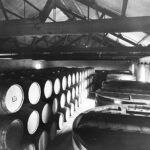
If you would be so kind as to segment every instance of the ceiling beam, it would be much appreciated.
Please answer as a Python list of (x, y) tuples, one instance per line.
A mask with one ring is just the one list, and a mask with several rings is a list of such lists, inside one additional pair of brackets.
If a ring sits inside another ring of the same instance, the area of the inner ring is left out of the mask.
[(133, 55), (109, 55), (97, 54), (91, 53), (93, 54), (86, 53), (88, 54), (82, 53), (77, 53), (73, 54), (69, 53), (67, 54), (57, 53), (53, 54), (55, 53), (43, 54), (37, 54), (29, 53), (31, 54), (17, 53), (15, 54), (8, 54), (0, 55), (0, 58), (6, 58), (23, 59), (32, 59), (36, 60), (34, 59), (42, 60), (40, 59), (47, 60), (133, 60), (137, 59), (136, 60), (140, 58), (139, 56)]
[(89, 5), (90, 7), (98, 11), (102, 12), (102, 13), (110, 16), (111, 17), (115, 18), (116, 17), (121, 17), (119, 15), (112, 12), (111, 11), (104, 8), (96, 4), (95, 1), (83, 0), (75, 0), (87, 6)]
[(108, 33), (121, 32), (134, 32), (143, 31), (149, 32), (150, 30), (150, 16), (146, 16), (144, 17), (130, 17), (126, 18), (106, 19), (101, 20), (83, 21), (71, 21), (65, 22), (45, 23), (36, 23), (28, 21), (16, 21), (18, 20), (12, 21), (1, 21), (0, 24), (0, 37), (16, 36), (33, 35), (46, 35), (53, 34), (51, 35), (76, 34), (96, 33), (105, 33), (110, 32)]
[(44, 8), (43, 11), (40, 12), (39, 19), (43, 22), (45, 22), (47, 18), (48, 18), (50, 13), (55, 6), (55, 0), (47, 0), (47, 3), (46, 3)]
[(9, 20), (8, 15), (7, 17), (7, 13), (3, 5), (2, 0), (0, 0), (0, 7), (2, 10), (6, 20)]
[[(126, 54), (143, 54), (150, 55), (150, 47), (123, 47), (119, 46), (115, 47), (106, 47), (102, 48), (98, 47), (92, 48), (81, 48), (73, 46), (51, 46), (53, 47), (45, 48), (20, 48), (19, 50), (15, 49), (8, 49), (6, 50), (2, 49), (0, 50), (0, 54), (7, 53), (17, 53), (19, 51), (23, 53), (86, 53), (93, 53), (110, 54), (119, 54), (117, 53)], [(65, 38), (64, 36), (63, 38)]]

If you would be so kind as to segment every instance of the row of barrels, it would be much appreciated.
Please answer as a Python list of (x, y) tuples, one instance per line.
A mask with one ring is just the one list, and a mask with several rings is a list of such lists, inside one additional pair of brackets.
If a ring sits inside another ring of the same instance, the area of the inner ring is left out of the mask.
[(60, 68), (48, 68), (50, 69), (32, 70), (25, 70), (10, 72), (6, 72), (0, 73), (0, 97), (1, 101), (0, 110), (0, 114), (5, 114), (12, 113), (16, 112), (22, 107), (23, 103), (29, 103), (35, 106), (38, 102), (39, 104), (40, 99), (44, 99), (45, 101), (49, 101), (49, 99), (55, 96), (60, 94), (62, 91), (64, 92), (70, 88), (71, 88), (76, 85), (78, 85), (85, 79), (90, 76), (93, 72), (91, 68)]
[[(21, 150), (31, 149), (46, 150), (47, 140), (54, 141), (57, 131), (57, 130), (61, 130), (63, 126), (63, 123), (68, 121), (69, 119), (80, 106), (87, 97), (89, 92), (90, 92), (90, 88), (89, 88), (92, 83), (92, 73), (85, 75), (85, 68), (84, 68), (82, 73), (84, 74), (81, 81), (77, 82), (69, 87), (67, 82), (66, 89), (60, 91), (60, 92), (52, 94), (48, 99), (44, 94), (44, 87), (42, 91), (41, 85), (45, 85), (40, 81), (50, 81), (51, 79), (51, 75), (48, 79), (48, 73), (51, 69), (38, 70), (40, 76), (41, 76), (41, 72), (45, 72), (45, 77), (41, 80), (33, 80), (33, 78), (30, 78), (31, 87), (28, 89), (24, 88), (27, 87), (29, 79), (26, 75), (31, 75), (31, 72), (38, 72), (35, 70), (26, 70), (26, 74), (24, 71), (19, 72), (19, 74), (17, 70), (17, 78), (12, 79), (7, 72), (1, 73), (0, 78), (2, 83), (6, 81), (6, 85), (1, 83), (1, 92), (3, 96), (1, 103), (1, 113), (0, 118), (2, 125), (2, 127), (0, 123), (0, 132), (6, 134), (0, 137), (0, 147), (3, 149), (23, 149)], [(17, 79), (21, 79), (23, 84), (16, 84)], [(36, 87), (40, 87), (40, 96), (36, 89), (39, 89)], [(12, 72), (13, 76), (12, 77), (16, 76), (16, 72)], [(39, 98), (38, 103), (33, 100)], [(18, 133), (16, 137), (14, 139), (14, 134)], [(61, 79), (56, 76), (55, 79)], [(46, 92), (50, 91), (50, 87)], [(28, 98), (26, 93), (28, 90)], [(59, 84), (56, 84), (56, 89)], [(11, 129), (13, 129), (14, 132), (12, 133)], [(45, 84), (49, 86), (47, 82)]]

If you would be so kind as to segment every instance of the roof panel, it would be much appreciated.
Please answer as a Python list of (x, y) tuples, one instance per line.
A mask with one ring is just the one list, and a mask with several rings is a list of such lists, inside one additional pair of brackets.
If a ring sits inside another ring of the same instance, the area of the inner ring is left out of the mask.
[(143, 39), (146, 35), (146, 33), (142, 32), (133, 32), (131, 33), (122, 33), (122, 36), (136, 43), (137, 43)]
[[(31, 5), (26, 2), (25, 2), (22, 0), (2, 0), (2, 2), (4, 6), (4, 8), (5, 8), (14, 13), (17, 14), (22, 17), (31, 18), (38, 16), (40, 12), (38, 12), (40, 11), (42, 11), (47, 1), (48, 0), (28, 0), (29, 3), (31, 3)], [(40, 10), (38, 11), (35, 8), (32, 8), (35, 7), (38, 9)], [(10, 20), (14, 18), (9, 18)], [(1, 21), (1, 17), (0, 19)], [(34, 6), (31, 6), (32, 5)]]
[(128, 5), (126, 11), (126, 16), (134, 17), (135, 16), (150, 16), (150, 9), (149, 11), (150, 5), (150, 1), (148, 0), (128, 0)]
[(66, 8), (70, 9), (77, 14), (82, 14), (82, 13), (78, 6), (74, 0), (61, 0), (61, 3), (64, 4), (65, 4)]
[(147, 38), (142, 41), (141, 42), (142, 45), (144, 46), (148, 46), (150, 43), (150, 36), (147, 37)]
[[(80, 7), (80, 11), (81, 10), (83, 15), (87, 17), (88, 17), (88, 7), (85, 5), (79, 2), (76, 2), (76, 4)], [(97, 14), (96, 10), (95, 10), (91, 8), (89, 10), (89, 18), (92, 19), (98, 19), (98, 15), (100, 14)]]
[(112, 11), (113, 12), (118, 14), (121, 15), (122, 7), (123, 0), (95, 0), (95, 1), (97, 4), (98, 5), (102, 7)]

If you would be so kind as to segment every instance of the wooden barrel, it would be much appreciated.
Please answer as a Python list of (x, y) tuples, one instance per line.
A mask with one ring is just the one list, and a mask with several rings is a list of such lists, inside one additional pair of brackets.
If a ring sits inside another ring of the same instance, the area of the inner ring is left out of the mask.
[(58, 78), (56, 73), (52, 71), (53, 72), (48, 72), (47, 70), (43, 69), (41, 70), (37, 70), (32, 72), (33, 76), (40, 80), (42, 81), (40, 82), (44, 82), (45, 78), (47, 79), (45, 80), (49, 80), (52, 84), (53, 90), (54, 90), (53, 93), (57, 94), (55, 95), (59, 94), (59, 93), (61, 89), (61, 83), (59, 77)]
[(40, 116), (40, 122), (44, 124), (47, 124), (49, 121), (51, 116), (52, 116), (51, 112), (51, 108), (49, 104), (44, 102), (41, 102), (39, 103), (35, 106), (29, 106), (30, 108), (35, 109), (37, 110)]
[(4, 119), (0, 119), (0, 148), (1, 150), (10, 149), (12, 150), (19, 149), (20, 145), (21, 147), (21, 142), (23, 138), (23, 131), (24, 129), (22, 121), (20, 119), (8, 118), (10, 117)]
[(30, 142), (26, 142), (22, 144), (21, 150), (35, 150), (36, 148), (35, 144)]
[(68, 82), (68, 88), (70, 88), (72, 84), (71, 74), (68, 74), (67, 78)]
[(79, 94), (79, 87), (78, 84), (75, 88), (76, 93), (75, 91), (75, 97), (78, 98)]
[(55, 121), (57, 125), (57, 129), (60, 130), (63, 128), (64, 118), (64, 117), (63, 113), (58, 112), (58, 114), (57, 112), (54, 116), (54, 121)]
[(79, 106), (78, 103), (78, 99), (75, 99), (74, 102), (74, 110), (77, 111)]
[(22, 120), (25, 128), (25, 132), (31, 135), (33, 135), (37, 130), (39, 126), (40, 119), (40, 115), (39, 115), (38, 111), (35, 110), (28, 107), (26, 107), (22, 108), (17, 114), (14, 115), (16, 116)]
[(49, 102), (51, 109), (53, 115), (57, 113), (58, 109), (58, 105), (59, 101), (58, 103), (58, 98), (55, 97), (51, 99), (50, 100)]
[(21, 86), (18, 84), (5, 83), (2, 83), (1, 81), (0, 88), (0, 94), (1, 92), (0, 97), (1, 100), (0, 104), (1, 102), (0, 109), (0, 115), (14, 113), (20, 110), (23, 104), (24, 100), (24, 92), (22, 86)]
[(41, 89), (39, 83), (35, 82), (31, 83), (31, 84), (28, 90), (28, 98), (31, 104), (35, 105), (36, 104), (40, 101), (41, 93)]
[(72, 85), (75, 85), (76, 81), (75, 73), (73, 72), (71, 77), (72, 79)]
[(47, 80), (45, 83), (44, 88), (44, 95), (46, 99), (50, 98), (51, 97), (53, 92), (53, 88), (52, 81), (51, 80)]
[(59, 94), (58, 98), (59, 108), (64, 108), (66, 103), (66, 97), (65, 93), (60, 93), (62, 94)]
[(71, 99), (74, 100), (75, 98), (76, 92), (74, 86), (71, 90)]
[(67, 78), (68, 77), (64, 76), (62, 78), (62, 90), (65, 91), (67, 87)]
[(25, 75), (27, 74), (23, 75), (22, 73), (18, 72), (17, 73), (9, 74), (5, 74), (4, 80), (5, 79), (8, 77), (9, 79), (9, 83), (12, 79), (13, 82), (18, 84), (22, 87), (24, 94), (25, 103), (29, 103), (28, 102), (32, 104), (33, 105), (37, 104), (39, 102), (41, 95), (41, 89), (40, 84), (36, 81), (38, 80), (31, 80), (34, 78), (30, 78), (30, 76)]
[[(33, 150), (46, 150), (48, 143), (48, 134), (46, 130), (47, 129), (39, 129), (35, 134), (31, 136), (32, 135), (29, 135), (25, 134), (24, 137), (22, 144), (24, 148), (23, 150), (29, 149), (30, 150), (30, 149)], [(33, 149), (34, 148), (36, 149)]]
[(79, 72), (77, 70), (76, 75), (76, 82), (78, 85), (79, 81)]
[(60, 108), (59, 112), (63, 113), (64, 117), (64, 121), (67, 122), (69, 120), (70, 116), (70, 109), (67, 107), (65, 107), (61, 109)]
[(71, 91), (69, 90), (67, 90), (66, 93), (67, 100), (66, 103), (69, 104), (70, 104), (71, 98)]
[(37, 142), (36, 140), (38, 150), (46, 150), (48, 143), (48, 135), (47, 131), (43, 130), (45, 131), (42, 131), (39, 135), (38, 133), (39, 136)]

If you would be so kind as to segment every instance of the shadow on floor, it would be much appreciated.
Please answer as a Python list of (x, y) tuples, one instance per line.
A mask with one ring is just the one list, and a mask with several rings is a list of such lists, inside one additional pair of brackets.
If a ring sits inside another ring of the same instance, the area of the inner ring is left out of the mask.
[(48, 145), (47, 150), (71, 150), (72, 142), (72, 133), (73, 132), (69, 131), (62, 134), (58, 135), (57, 136), (54, 141), (49, 142)]

